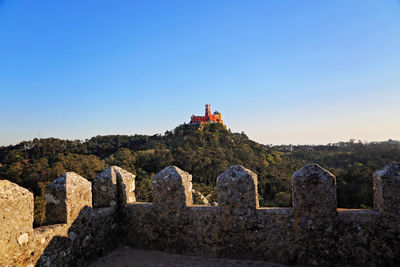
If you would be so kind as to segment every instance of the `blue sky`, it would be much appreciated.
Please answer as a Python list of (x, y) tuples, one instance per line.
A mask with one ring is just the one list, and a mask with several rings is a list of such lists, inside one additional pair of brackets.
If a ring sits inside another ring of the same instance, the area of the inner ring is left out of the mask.
[(37, 137), (53, 137), (73, 139), (85, 139), (95, 135), (118, 134), (150, 134), (161, 133), (189, 120), (192, 114), (200, 115), (204, 114), (204, 104), (210, 103), (213, 110), (220, 111), (228, 127), (237, 132), (244, 131), (250, 138), (265, 144), (321, 144), (346, 140), (352, 138), (371, 141), (377, 140), (400, 139), (400, 2), (396, 0), (354, 0), (316, 1), (280, 0), (258, 1), (106, 1), (97, 0), (77, 1), (39, 1), (0, 0), (0, 145), (12, 144)]

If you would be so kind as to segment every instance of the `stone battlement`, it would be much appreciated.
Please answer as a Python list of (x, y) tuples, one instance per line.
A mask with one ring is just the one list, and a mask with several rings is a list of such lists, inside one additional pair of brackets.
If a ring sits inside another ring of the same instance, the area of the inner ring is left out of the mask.
[(89, 262), (121, 244), (143, 249), (154, 249), (186, 254), (278, 261), (282, 263), (323, 264), (394, 265), (400, 261), (400, 163), (393, 163), (374, 173), (374, 210), (337, 209), (335, 175), (314, 164), (306, 165), (292, 175), (292, 188), (293, 208), (275, 208), (259, 207), (257, 193), (257, 175), (241, 166), (231, 166), (217, 178), (218, 206), (192, 205), (192, 175), (173, 166), (167, 167), (152, 177), (153, 203), (135, 202), (135, 175), (113, 165), (95, 177), (93, 183), (70, 171), (55, 180), (46, 188), (46, 217), (48, 225), (33, 229), (33, 195), (27, 190), (6, 180), (0, 181), (0, 266), (79, 266)]

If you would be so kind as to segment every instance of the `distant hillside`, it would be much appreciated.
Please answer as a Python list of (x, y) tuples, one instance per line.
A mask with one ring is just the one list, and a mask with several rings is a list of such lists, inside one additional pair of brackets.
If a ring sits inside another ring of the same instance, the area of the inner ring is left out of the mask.
[(117, 165), (137, 174), (137, 199), (143, 201), (151, 201), (151, 176), (166, 166), (175, 165), (192, 174), (195, 189), (203, 193), (211, 202), (216, 200), (215, 184), (217, 176), (231, 165), (240, 164), (258, 174), (260, 201), (261, 205), (278, 206), (291, 206), (291, 174), (306, 163), (315, 162), (334, 173), (337, 177), (339, 206), (355, 208), (372, 206), (372, 172), (393, 161), (400, 161), (400, 143), (394, 141), (388, 142), (368, 144), (345, 142), (323, 146), (265, 146), (251, 140), (243, 133), (233, 133), (220, 124), (208, 124), (206, 125), (182, 125), (162, 135), (147, 136), (143, 135), (125, 136), (127, 135), (97, 136), (83, 142), (63, 140), (52, 138), (21, 142), (14, 146), (0, 147), (0, 179), (8, 179), (33, 191), (36, 197), (36, 209), (35, 220), (38, 225), (44, 221), (44, 210), (43, 190), (45, 185), (66, 171), (74, 171), (91, 180), (98, 173), (110, 165)]

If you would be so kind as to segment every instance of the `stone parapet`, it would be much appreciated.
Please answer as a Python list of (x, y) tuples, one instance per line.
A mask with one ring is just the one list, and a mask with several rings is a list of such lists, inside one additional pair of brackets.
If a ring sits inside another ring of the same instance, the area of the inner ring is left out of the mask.
[(119, 167), (115, 166), (111, 166), (96, 176), (93, 182), (93, 207), (104, 207), (115, 206), (117, 202), (123, 205), (136, 202), (135, 191), (135, 175)]
[(217, 178), (217, 189), (219, 209), (227, 212), (239, 214), (253, 213), (255, 209), (259, 206), (257, 190), (257, 175), (251, 171), (239, 165), (234, 165), (229, 168)]
[(374, 196), (374, 208), (378, 211), (384, 214), (399, 217), (400, 215), (400, 163), (392, 163), (377, 171), (373, 174)]
[(292, 179), (292, 196), (294, 212), (296, 217), (311, 218), (323, 218), (325, 219), (335, 217), (337, 213), (336, 184), (336, 179), (334, 175), (320, 167), (318, 164), (308, 164), (293, 174)]
[(182, 209), (188, 206), (192, 205), (192, 176), (186, 172), (174, 166), (170, 166), (165, 168), (151, 178), (152, 182), (153, 200), (153, 206), (155, 209), (177, 211)]
[(115, 237), (119, 231), (119, 225), (116, 220), (115, 207), (100, 208), (92, 209), (92, 189), (89, 181), (73, 172), (67, 172), (55, 180), (47, 186), (45, 197), (47, 203), (46, 208), (46, 220), (48, 225), (33, 229), (33, 194), (27, 190), (6, 180), (0, 180), (0, 266), (82, 266), (102, 253), (116, 247), (118, 242)]
[(11, 266), (15, 264), (18, 265), (22, 263), (20, 259), (26, 257), (28, 253), (28, 245), (33, 237), (33, 231), (32, 227), (33, 221), (33, 211), (34, 207), (33, 198), (33, 194), (26, 189), (6, 180), (0, 180), (0, 265), (7, 265)]
[(306, 166), (293, 174), (293, 207), (283, 208), (259, 207), (257, 196), (257, 175), (241, 166), (232, 166), (217, 178), (218, 206), (192, 205), (191, 175), (173, 166), (167, 167), (152, 177), (153, 203), (134, 202), (134, 175), (114, 166), (95, 177), (92, 190), (90, 182), (74, 173), (66, 173), (49, 185), (46, 192), (48, 222), (57, 224), (48, 225), (33, 229), (33, 196), (29, 191), (8, 181), (0, 181), (0, 266), (78, 266), (86, 264), (103, 253), (121, 243), (144, 249), (154, 249), (187, 254), (276, 261), (287, 264), (338, 265), (394, 265), (400, 261), (399, 176), (399, 166), (396, 162), (374, 173), (375, 210), (337, 209), (335, 176), (314, 163)]
[(45, 199), (46, 201), (46, 220), (47, 224), (67, 223), (69, 225), (73, 223), (83, 207), (92, 207), (92, 198), (91, 183), (84, 178), (73, 172), (67, 172), (55, 180), (46, 187)]
[[(153, 177), (158, 187), (153, 187), (154, 205), (164, 210), (175, 210), (179, 213), (162, 212), (149, 204), (136, 203), (127, 207), (124, 212), (122, 230), (125, 234), (126, 244), (141, 248), (164, 250), (179, 253), (270, 260), (288, 264), (292, 263), (309, 264), (391, 264), (399, 260), (400, 254), (398, 247), (400, 232), (396, 224), (389, 223), (381, 211), (372, 210), (337, 209), (336, 190), (336, 180), (334, 175), (315, 164), (305, 166), (293, 174), (293, 208), (258, 208), (257, 191), (257, 175), (241, 166), (232, 166), (217, 178), (218, 206), (214, 207), (187, 204), (183, 187), (182, 177), (189, 174), (180, 175), (172, 187), (165, 170), (172, 167), (168, 167)], [(172, 188), (180, 188), (178, 195)], [(163, 178), (169, 182), (159, 183)], [(177, 173), (176, 169), (172, 169), (172, 173)], [(171, 197), (167, 194), (172, 191)]]

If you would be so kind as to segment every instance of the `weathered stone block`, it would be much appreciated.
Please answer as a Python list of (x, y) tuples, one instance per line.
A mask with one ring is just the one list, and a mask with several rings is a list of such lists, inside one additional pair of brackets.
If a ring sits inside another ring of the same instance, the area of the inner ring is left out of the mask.
[(116, 204), (117, 196), (117, 176), (113, 168), (111, 166), (96, 176), (93, 182), (92, 189), (93, 187), (93, 207), (104, 207), (113, 206)]
[(309, 164), (296, 171), (292, 176), (292, 193), (294, 212), (297, 217), (333, 217), (337, 215), (336, 183), (336, 179), (334, 175), (316, 164)]
[(374, 194), (374, 208), (380, 212), (389, 215), (400, 215), (400, 163), (392, 163), (387, 165), (383, 168), (377, 171), (373, 174)]
[(27, 250), (26, 247), (27, 243), (32, 239), (33, 227), (33, 211), (34, 207), (33, 200), (33, 194), (26, 189), (19, 186), (18, 185), (6, 180), (0, 180), (0, 266), (1, 264), (13, 266), (13, 263), (19, 262), (19, 258), (23, 250)]
[(121, 168), (116, 166), (112, 166), (117, 175), (117, 182), (119, 195), (119, 199), (120, 203), (124, 204), (128, 204), (136, 202), (135, 191), (135, 175)]
[(136, 202), (135, 193), (135, 175), (119, 167), (115, 166), (111, 166), (96, 176), (93, 182), (93, 207), (103, 207), (114, 206), (118, 201), (122, 204), (127, 204)]
[(82, 209), (86, 206), (91, 207), (92, 205), (92, 198), (91, 183), (84, 178), (73, 172), (67, 172), (55, 180), (46, 187), (46, 192), (45, 196), (46, 202), (46, 221), (50, 224), (63, 223), (72, 224)]
[(230, 210), (233, 212), (238, 213), (249, 212), (256, 209), (259, 205), (258, 201), (257, 186), (257, 175), (251, 171), (239, 165), (235, 165), (230, 167), (223, 173), (217, 178), (218, 203), (219, 209)]
[(170, 166), (165, 168), (159, 172), (151, 178), (152, 182), (153, 203), (153, 207), (157, 209), (176, 210), (182, 209), (186, 206), (192, 205), (192, 176), (188, 173), (174, 166)]
[[(375, 207), (380, 211), (339, 209), (336, 217), (335, 177), (317, 165), (307, 165), (293, 175), (293, 208), (257, 208), (257, 176), (241, 166), (232, 166), (218, 178), (219, 207), (196, 206), (184, 207), (191, 204), (191, 175), (175, 167), (168, 167), (153, 177), (154, 203), (137, 203), (121, 206), (118, 213), (113, 207), (90, 209), (90, 198), (84, 198), (90, 194), (90, 183), (74, 173), (67, 173), (49, 185), (46, 197), (49, 204), (60, 205), (52, 210), (64, 211), (65, 221), (71, 221), (68, 216), (76, 214), (70, 210), (79, 211), (79, 216), (70, 224), (48, 225), (32, 230), (33, 212), (33, 196), (29, 191), (7, 181), (0, 181), (0, 266), (85, 266), (101, 254), (117, 246), (117, 242), (140, 248), (164, 250), (172, 252), (212, 256), (270, 260), (286, 264), (380, 266), (397, 266), (400, 261), (400, 245), (399, 188), (400, 172), (399, 163), (392, 163), (374, 174), (375, 192)], [(118, 184), (120, 172), (113, 168), (106, 177), (115, 177), (116, 191), (110, 195), (122, 196)], [(79, 205), (70, 207), (71, 202)]]

